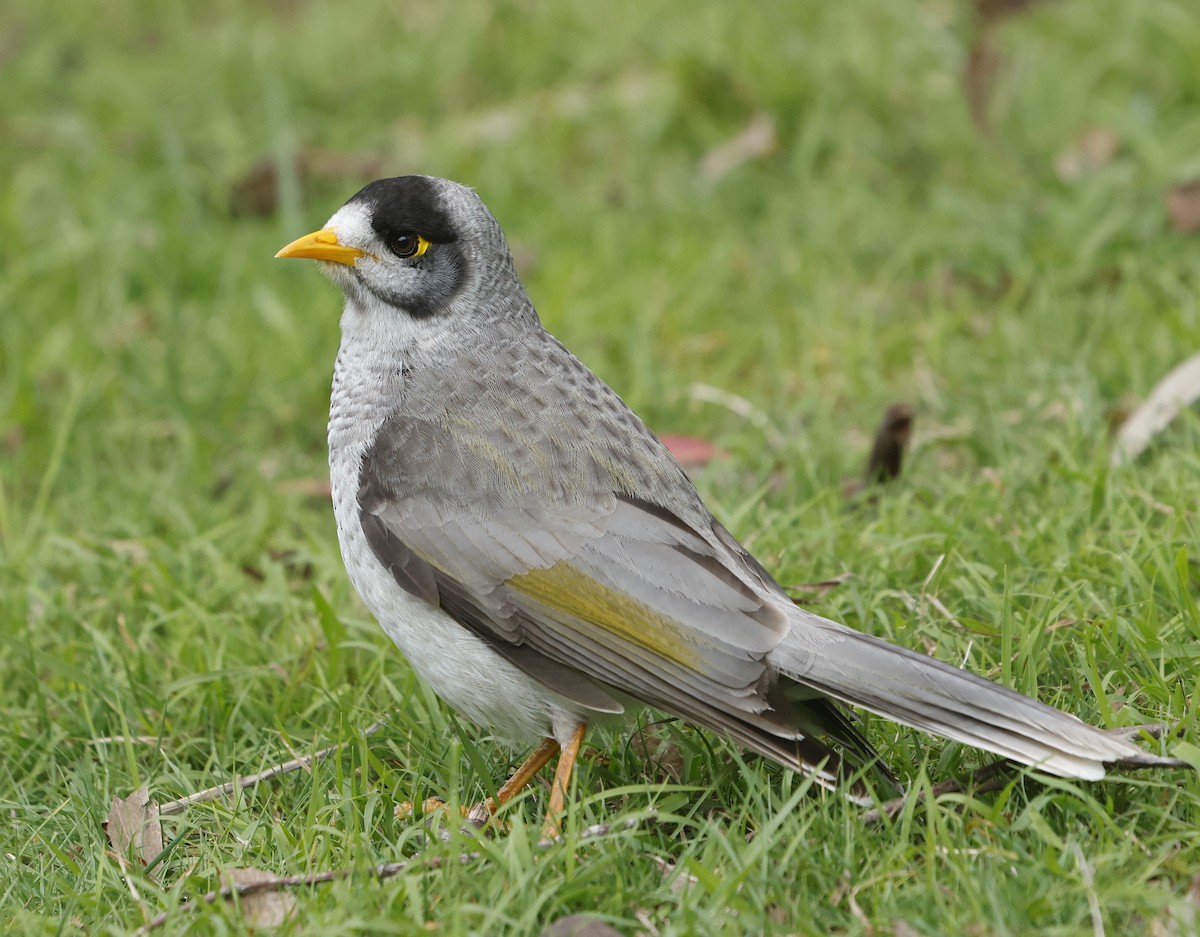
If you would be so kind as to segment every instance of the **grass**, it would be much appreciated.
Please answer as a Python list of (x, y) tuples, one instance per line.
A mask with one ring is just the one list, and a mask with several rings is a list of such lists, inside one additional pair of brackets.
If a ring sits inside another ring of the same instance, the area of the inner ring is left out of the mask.
[[(452, 176), (476, 186), (507, 228), (544, 321), (659, 430), (706, 436), (729, 454), (696, 475), (709, 504), (786, 584), (855, 573), (820, 602), (823, 613), (987, 674), (1105, 726), (1176, 720), (1196, 743), (1199, 422), (1189, 414), (1133, 467), (1107, 468), (1108, 422), (1198, 344), (1200, 251), (1165, 223), (1163, 192), (1200, 172), (1200, 24), (1186, 2), (1060, 1), (999, 25), (991, 138), (970, 121), (961, 81), (974, 30), (965, 4), (623, 4), (362, 6), (64, 0), (0, 12), (0, 161), (5, 187), (0, 292), (0, 924), (11, 933), (126, 933), (169, 910), (163, 932), (247, 933), (251, 926), (228, 904), (176, 910), (217, 885), (221, 870), (250, 865), (287, 875), (354, 867), (351, 879), (298, 892), (300, 912), (282, 933), (534, 933), (563, 914), (594, 912), (624, 933), (1184, 934), (1194, 923), (1200, 783), (1192, 771), (1120, 776), (1096, 785), (1022, 776), (998, 794), (923, 799), (893, 823), (866, 829), (850, 804), (681, 723), (651, 729), (678, 749), (677, 776), (664, 773), (626, 734), (592, 736), (559, 846), (536, 850), (541, 788), (507, 811), (512, 831), (491, 841), (422, 844), (422, 824), (394, 818), (394, 804), (438, 794), (466, 803), (492, 792), (519, 756), (458, 721), (418, 682), (357, 601), (341, 569), (328, 502), (304, 491), (324, 474), (324, 419), (340, 299), (312, 270), (270, 261), (275, 248), (318, 225), (363, 182), (362, 164)], [(151, 872), (123, 873), (101, 830), (112, 799), (145, 784), (166, 802), (330, 744), (341, 751), (316, 765), (164, 821), (168, 852)], [(891, 401), (914, 404), (922, 436), (903, 480), (875, 503), (846, 506), (840, 479), (859, 472), (871, 427)], [(866, 730), (916, 790), (981, 761), (977, 753), (872, 719)], [(712, 183), (701, 180), (699, 161), (761, 111), (775, 119), (777, 146)], [(1115, 134), (1116, 155), (1068, 183), (1053, 167), (1089, 126)], [(230, 203), (238, 182), (264, 160), (279, 167), (277, 207), (255, 216)], [(786, 440), (780, 447), (742, 417), (688, 396), (697, 381), (749, 398)], [(407, 857), (445, 860), (379, 884), (369, 868)], [(309, 178), (292, 167), (319, 149), (326, 167)], [(603, 821), (617, 831), (585, 843), (580, 831)], [(466, 847), (483, 853), (473, 865), (452, 861)]]

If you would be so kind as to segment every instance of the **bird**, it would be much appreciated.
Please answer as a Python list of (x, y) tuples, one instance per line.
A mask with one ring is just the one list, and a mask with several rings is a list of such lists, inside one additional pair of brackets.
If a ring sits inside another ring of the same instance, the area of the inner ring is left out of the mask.
[(532, 753), (485, 804), (490, 813), (514, 798), (557, 753), (544, 830), (556, 834), (587, 727), (623, 721), (645, 706), (673, 714), (864, 803), (897, 781), (858, 726), (852, 707), (987, 751), (1054, 776), (1097, 781), (1110, 763), (1145, 766), (1174, 763), (1003, 685), (825, 618), (795, 604), (771, 575), (714, 516), (674, 457), (621, 397), (545, 329), (517, 272), (501, 226), (474, 189), (445, 178), (409, 175), (373, 181), (355, 194), (318, 230), (283, 246), (276, 257), (314, 259), (345, 295), (327, 426), (331, 490), (341, 554), (350, 579), (366, 606), (417, 672), (447, 705), (499, 738), (533, 746)]

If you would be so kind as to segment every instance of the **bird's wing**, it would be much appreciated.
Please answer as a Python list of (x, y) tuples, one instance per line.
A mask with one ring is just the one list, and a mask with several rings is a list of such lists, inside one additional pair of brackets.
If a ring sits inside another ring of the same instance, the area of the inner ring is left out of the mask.
[(606, 676), (606, 682), (644, 698), (663, 698), (663, 680), (675, 688), (736, 707), (755, 706), (764, 672), (763, 657), (781, 641), (788, 618), (729, 565), (725, 550), (661, 507), (611, 490), (592, 492), (588, 498), (510, 497), (505, 504), (489, 505), (478, 489), (407, 494), (398, 486), (397, 455), (405, 459), (466, 457), (451, 433), (406, 421), (403, 427), (390, 426), (388, 439), (367, 453), (360, 474), (360, 519), (376, 554), (403, 587), (429, 600), (455, 605), (472, 619), (469, 625), (509, 644), (531, 646), (561, 663)]
[[(621, 491), (593, 467), (575, 473), (589, 480), (586, 492), (575, 484), (556, 489), (528, 484), (533, 467), (513, 448), (503, 460), (492, 443), (460, 425), (396, 417), (386, 425), (361, 464), (359, 495), (360, 521), (374, 552), (403, 588), (443, 608), (532, 676), (562, 692), (561, 668), (576, 672), (583, 686), (591, 680), (726, 732), (744, 744), (788, 764), (809, 769), (837, 759), (811, 735), (833, 736), (868, 761), (874, 753), (838, 711), (820, 700), (794, 705), (775, 692), (766, 656), (780, 643), (790, 624), (782, 592), (705, 510), (700, 524), (682, 518), (679, 512)], [(498, 474), (511, 476), (501, 490), (490, 482)], [(681, 473), (678, 482), (691, 492), (691, 485)]]

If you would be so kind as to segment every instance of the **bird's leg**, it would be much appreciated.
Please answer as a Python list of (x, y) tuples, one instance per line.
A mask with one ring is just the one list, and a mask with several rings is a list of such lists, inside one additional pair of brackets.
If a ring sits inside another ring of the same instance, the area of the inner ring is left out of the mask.
[(545, 738), (515, 772), (497, 791), (495, 798), (489, 798), (469, 811), (467, 819), (481, 829), (486, 826), (492, 815), (527, 786), (532, 779), (549, 761), (560, 748), (558, 742), (552, 738)]
[(489, 798), (488, 804), (492, 813), (505, 804), (528, 785), (532, 779), (560, 749), (558, 742), (552, 738), (545, 738), (525, 761), (499, 789), (494, 800)]
[(570, 779), (587, 728), (586, 723), (580, 722), (576, 727), (570, 738), (562, 748), (551, 789), (549, 803), (543, 828), (543, 838), (554, 839), (560, 836), (559, 815), (563, 812)]

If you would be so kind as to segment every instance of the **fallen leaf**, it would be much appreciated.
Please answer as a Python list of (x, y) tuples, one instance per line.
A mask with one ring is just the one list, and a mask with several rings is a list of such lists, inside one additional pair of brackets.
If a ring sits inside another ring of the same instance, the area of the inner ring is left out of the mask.
[(1083, 130), (1078, 136), (1055, 160), (1054, 166), (1056, 174), (1062, 182), (1072, 182), (1111, 163), (1119, 151), (1120, 141), (1117, 135), (1112, 129), (1101, 126), (1091, 126)]
[[(279, 927), (296, 913), (297, 902), (294, 896), (288, 891), (265, 887), (261, 889), (238, 895), (237, 902), (247, 923), (252, 927)], [(275, 881), (276, 875), (253, 867), (228, 869), (222, 876), (223, 887), (231, 889)]]
[(734, 136), (709, 151), (702, 159), (700, 165), (700, 177), (707, 183), (714, 183), (742, 165), (755, 159), (768, 155), (777, 148), (778, 140), (774, 118), (769, 113), (761, 112), (754, 115), (746, 125)]
[(122, 857), (134, 854), (144, 866), (164, 851), (158, 804), (149, 800), (148, 787), (143, 785), (126, 799), (114, 797), (104, 827), (115, 852)]
[(1159, 381), (1143, 404), (1134, 411), (1118, 431), (1111, 459), (1113, 465), (1125, 464), (1135, 459), (1164, 428), (1184, 409), (1200, 398), (1200, 352), (1178, 365)]
[(1166, 210), (1172, 227), (1176, 232), (1183, 234), (1193, 234), (1200, 230), (1200, 179), (1177, 185), (1168, 190), (1165, 199)]
[(666, 434), (659, 437), (663, 443), (684, 467), (700, 467), (709, 463), (717, 456), (718, 452), (714, 445), (706, 440), (684, 435)]

